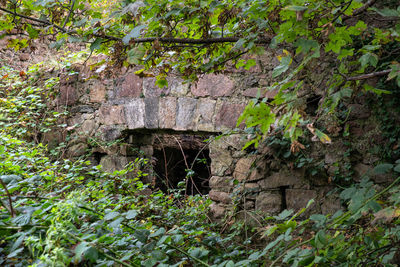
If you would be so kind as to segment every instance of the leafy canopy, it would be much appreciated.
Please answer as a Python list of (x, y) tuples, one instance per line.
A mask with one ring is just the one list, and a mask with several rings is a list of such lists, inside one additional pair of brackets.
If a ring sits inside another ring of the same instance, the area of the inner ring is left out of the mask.
[[(366, 79), (385, 75), (400, 84), (399, 46), (400, 36), (400, 7), (397, 1), (351, 0), (276, 0), (264, 1), (242, 0), (238, 1), (226, 0), (156, 0), (92, 1), (70, 0), (66, 1), (44, 0), (36, 1), (24, 0), (20, 1), (3, 1), (0, 28), (4, 35), (11, 33), (24, 33), (23, 37), (9, 44), (16, 48), (27, 46), (32, 39), (50, 36), (54, 39), (52, 46), (58, 48), (67, 43), (84, 42), (90, 44), (90, 51), (109, 55), (111, 66), (141, 65), (156, 72), (159, 87), (167, 85), (166, 76), (171, 72), (179, 73), (189, 80), (195, 81), (199, 74), (223, 71), (229, 65), (248, 69), (257, 63), (251, 56), (246, 60), (240, 57), (245, 54), (261, 54), (267, 49), (276, 49), (280, 54), (280, 63), (272, 73), (277, 82), (261, 90), (278, 90), (273, 102), (256, 100), (246, 109), (239, 122), (244, 121), (248, 127), (257, 127), (255, 138), (252, 142), (257, 145), (270, 130), (271, 125), (278, 117), (278, 124), (284, 124), (286, 137), (295, 142), (307, 127), (307, 118), (298, 108), (298, 92), (316, 84), (324, 90), (321, 113), (332, 113), (343, 98), (348, 98), (360, 90), (373, 92), (378, 94), (391, 92), (363, 83)], [(314, 62), (327, 62), (332, 70), (326, 81), (308, 80), (301, 79), (307, 69), (318, 67)], [(323, 142), (329, 142), (330, 138), (320, 131), (309, 130)], [(282, 118), (279, 114), (289, 114)], [(315, 129), (311, 124), (307, 129)]]

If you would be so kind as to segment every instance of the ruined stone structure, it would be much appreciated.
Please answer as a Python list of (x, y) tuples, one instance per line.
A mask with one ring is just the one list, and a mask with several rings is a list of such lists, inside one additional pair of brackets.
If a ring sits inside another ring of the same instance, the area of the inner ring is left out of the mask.
[[(237, 119), (250, 99), (256, 97), (258, 88), (272, 83), (271, 71), (277, 63), (271, 55), (265, 55), (257, 59), (257, 65), (249, 70), (234, 70), (221, 74), (212, 74), (201, 77), (197, 84), (188, 84), (175, 77), (168, 78), (168, 87), (162, 90), (155, 85), (155, 78), (137, 76), (133, 70), (111, 77), (98, 77), (100, 72), (78, 69), (79, 74), (62, 74), (60, 92), (57, 101), (57, 106), (67, 106), (70, 112), (69, 126), (74, 131), (68, 149), (68, 157), (76, 157), (82, 155), (89, 150), (93, 152), (93, 161), (102, 165), (108, 172), (120, 168), (138, 156), (138, 151), (143, 151), (144, 155), (151, 159), (155, 172), (147, 181), (160, 188), (175, 187), (186, 175), (185, 169), (192, 169), (196, 172), (187, 188), (191, 193), (201, 192), (207, 194), (214, 202), (211, 207), (214, 217), (221, 218), (233, 202), (244, 211), (249, 210), (257, 210), (264, 214), (275, 214), (286, 208), (297, 210), (304, 207), (311, 198), (315, 199), (312, 209), (317, 212), (332, 213), (341, 207), (336, 194), (326, 195), (333, 188), (330, 179), (340, 167), (334, 167), (335, 163), (345, 164), (350, 159), (345, 155), (350, 148), (340, 139), (330, 146), (316, 143), (309, 150), (313, 157), (319, 163), (323, 165), (316, 173), (294, 165), (277, 154), (273, 146), (262, 146), (256, 151), (241, 151), (247, 139), (247, 135), (239, 128), (232, 134), (207, 143), (202, 141), (236, 128)], [(358, 106), (350, 115), (350, 134), (357, 134), (359, 128), (366, 140), (374, 141), (374, 129), (362, 129), (370, 116), (368, 111), (360, 112)], [(376, 160), (370, 155), (359, 161), (351, 171), (359, 178), (372, 167)], [(265, 97), (273, 97), (274, 91), (265, 93)], [(377, 176), (377, 181), (387, 181)], [(121, 141), (111, 145), (116, 139)], [(202, 163), (197, 163), (201, 159)]]

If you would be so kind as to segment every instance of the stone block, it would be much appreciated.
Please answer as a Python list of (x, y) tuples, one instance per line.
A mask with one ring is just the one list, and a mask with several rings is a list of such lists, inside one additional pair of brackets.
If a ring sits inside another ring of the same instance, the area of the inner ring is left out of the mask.
[(239, 117), (242, 113), (245, 107), (245, 104), (237, 104), (225, 102), (220, 108), (217, 112), (217, 114), (215, 124), (217, 129), (220, 129), (225, 127), (231, 129), (235, 128)]
[(214, 190), (222, 192), (226, 192), (228, 193), (232, 191), (233, 185), (233, 178), (228, 176), (229, 177), (212, 176), (209, 181), (209, 185), (212, 190)]
[(174, 128), (176, 119), (176, 114), (177, 102), (176, 98), (170, 97), (166, 97), (164, 98), (160, 98), (159, 101), (159, 127), (163, 129), (168, 128), (166, 129), (170, 129)]
[(100, 123), (104, 124), (105, 125), (112, 125), (121, 124), (125, 123), (124, 117), (125, 118), (124, 110), (123, 106), (116, 106), (102, 105), (100, 108), (99, 117)]
[(384, 183), (388, 183), (393, 181), (393, 177), (390, 173), (382, 174), (375, 174), (372, 167), (368, 165), (366, 165), (362, 163), (359, 163), (354, 166), (353, 171), (354, 169), (354, 179), (355, 181), (359, 181), (367, 177), (374, 181), (375, 183), (379, 184)]
[(265, 88), (261, 88), (254, 87), (250, 88), (249, 88), (242, 92), (242, 95), (248, 97), (253, 97), (253, 98), (257, 97), (258, 93), (259, 89), (260, 91), (260, 97), (263, 98), (273, 99), (279, 91), (278, 89), (272, 90), (266, 90)]
[(95, 122), (94, 120), (85, 120), (82, 124), (80, 128), (80, 129), (83, 133), (88, 135), (92, 135), (98, 126)]
[(142, 98), (139, 98), (135, 99), (131, 99), (129, 103), (124, 106), (125, 115), (125, 119), (128, 127), (128, 129), (135, 129), (144, 128), (145, 124), (145, 104), (143, 99)]
[(68, 106), (73, 105), (76, 103), (79, 98), (78, 92), (74, 86), (70, 85), (66, 84), (68, 85), (61, 85), (60, 88), (58, 99), (58, 104), (60, 105), (64, 105)]
[(249, 177), (253, 163), (255, 162), (256, 158), (255, 156), (248, 156), (250, 157), (240, 158), (236, 164), (235, 169), (233, 175), (233, 177), (239, 181), (240, 182), (246, 180), (248, 176)]
[(255, 207), (255, 202), (250, 200), (248, 200), (244, 202), (243, 206), (245, 210), (253, 210)]
[(209, 156), (212, 158), (211, 163), (211, 171), (212, 175), (220, 176), (224, 176), (224, 175), (229, 173), (228, 169), (230, 169), (233, 162), (233, 159), (230, 154), (229, 151), (223, 150), (220, 151), (217, 151), (213, 153), (213, 154)]
[(72, 106), (70, 111), (72, 112), (70, 113), (91, 113), (95, 112), (94, 108), (92, 106), (86, 105), (74, 105), (76, 106)]
[(100, 139), (104, 141), (113, 141), (121, 137), (121, 128), (118, 127), (114, 125), (108, 126), (104, 125), (99, 127), (98, 131)]
[(128, 163), (128, 159), (125, 157), (118, 156), (112, 155), (107, 155), (103, 157), (102, 157), (100, 161), (100, 165), (102, 165), (104, 171), (111, 173), (117, 170), (120, 170), (124, 168)]
[(121, 85), (121, 89), (118, 91), (117, 96), (119, 98), (133, 98), (140, 97), (142, 93), (143, 81), (143, 79), (137, 75), (133, 73), (130, 73), (126, 75), (124, 80)]
[(156, 82), (156, 78), (150, 77), (146, 78), (144, 78), (143, 85), (143, 92), (145, 97), (153, 98), (156, 97), (160, 97), (164, 89), (166, 92), (167, 88), (163, 89), (159, 87), (155, 84)]
[(70, 157), (79, 157), (85, 154), (88, 147), (89, 146), (85, 143), (79, 143), (72, 145), (67, 151), (67, 156)]
[(153, 97), (155, 98), (144, 98), (145, 108), (145, 128), (152, 129), (158, 128), (158, 123), (159, 119), (158, 118), (159, 108), (159, 104), (158, 100), (160, 99)]
[(101, 82), (100, 81), (96, 81), (90, 88), (89, 99), (90, 99), (89, 101), (93, 103), (104, 103), (106, 99), (106, 89), (105, 85)]
[(30, 54), (28, 53), (21, 53), (19, 56), (20, 61), (28, 61), (30, 58)]
[(72, 74), (71, 74), (67, 72), (66, 73), (62, 73), (60, 76), (60, 84), (63, 85), (70, 85), (75, 83), (78, 82), (79, 78), (79, 74), (76, 73)]
[(147, 146), (142, 146), (140, 147), (140, 151), (142, 151), (145, 156), (150, 158), (153, 155), (154, 151), (154, 150), (152, 145), (145, 145)]
[(54, 148), (58, 146), (61, 143), (65, 141), (63, 131), (60, 131), (60, 129), (54, 128), (49, 131), (44, 133), (42, 133), (41, 143), (46, 144), (49, 150)]
[(189, 83), (184, 83), (182, 79), (175, 77), (171, 77), (167, 79), (168, 81), (168, 87), (169, 95), (180, 97), (186, 96), (188, 94), (189, 88)]
[[(307, 203), (312, 199), (316, 200), (317, 194), (315, 190), (293, 189), (286, 189), (286, 201), (287, 209), (292, 209), (296, 212), (306, 207)], [(307, 213), (306, 211), (306, 214), (308, 214), (314, 210), (316, 206), (314, 202), (309, 208)]]
[(220, 74), (216, 75), (217, 74), (208, 74), (203, 77), (199, 79), (197, 85), (192, 86), (191, 90), (193, 95), (198, 97), (211, 96), (215, 97), (226, 96), (230, 96), (233, 94), (235, 86), (234, 81), (229, 78), (228, 76)]
[(175, 130), (192, 130), (193, 128), (193, 124), (197, 102), (197, 100), (196, 99), (188, 98), (178, 98), (176, 120)]
[(214, 113), (216, 104), (216, 100), (204, 99), (199, 99), (197, 104), (196, 121), (197, 130), (204, 131), (214, 131), (213, 118)]
[(226, 211), (226, 207), (220, 204), (214, 203), (212, 203), (209, 208), (210, 208), (210, 213), (212, 218), (215, 219), (222, 219), (224, 216)]
[(280, 212), (282, 208), (282, 195), (276, 192), (262, 192), (256, 197), (255, 208), (255, 209), (260, 211), (264, 213), (265, 214), (276, 214)]
[(270, 189), (277, 188), (285, 186), (289, 186), (293, 188), (300, 188), (304, 185), (304, 181), (302, 177), (300, 176), (298, 172), (292, 171), (290, 171), (286, 169), (282, 169), (278, 172), (276, 172), (262, 180), (261, 179), (258, 183), (262, 189)]
[(219, 202), (226, 204), (230, 204), (231, 202), (232, 201), (229, 193), (219, 191), (211, 190), (209, 193), (209, 198), (214, 201)]
[(139, 154), (139, 153), (138, 149), (134, 146), (127, 144), (121, 144), (120, 146), (119, 153), (124, 156), (135, 156)]
[[(327, 196), (323, 197), (321, 205), (321, 210), (322, 214), (330, 214), (332, 215), (343, 207), (341, 205), (340, 199), (338, 196), (330, 195), (331, 196)], [(326, 194), (327, 193), (323, 194), (326, 195)]]

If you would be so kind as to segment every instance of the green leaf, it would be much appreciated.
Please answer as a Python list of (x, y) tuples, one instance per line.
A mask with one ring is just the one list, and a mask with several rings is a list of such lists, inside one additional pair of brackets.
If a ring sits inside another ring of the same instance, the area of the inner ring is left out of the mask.
[(160, 261), (166, 258), (166, 254), (163, 252), (159, 250), (154, 250), (153, 252), (152, 250), (151, 257), (154, 259), (158, 261)]
[(146, 28), (146, 25), (140, 25), (138, 26), (137, 26), (130, 31), (130, 33), (125, 36), (124, 36), (122, 40), (125, 45), (128, 45), (130, 41), (132, 38), (136, 38), (140, 36), (141, 31), (145, 28)]
[(84, 253), (89, 249), (89, 244), (86, 242), (82, 242), (77, 246), (76, 246), (74, 251), (75, 253), (75, 257), (78, 262), (81, 262), (83, 258)]
[(99, 256), (98, 250), (97, 249), (93, 247), (89, 247), (84, 253), (84, 258), (88, 260), (93, 263), (94, 263), (98, 260)]
[(150, 237), (157, 237), (163, 235), (165, 235), (163, 234), (167, 231), (162, 227), (160, 228), (155, 232), (151, 234), (150, 233)]
[(302, 11), (307, 10), (307, 7), (305, 6), (301, 6), (291, 5), (286, 7), (285, 6), (285, 10), (296, 11)]
[(90, 49), (93, 53), (94, 50), (99, 50), (103, 41), (103, 39), (101, 38), (96, 38), (96, 40), (90, 45)]
[(127, 61), (129, 64), (136, 65), (140, 64), (141, 60), (143, 60), (143, 58), (146, 52), (146, 50), (143, 45), (138, 45), (138, 46), (134, 48), (129, 50), (127, 53)]
[(272, 73), (272, 77), (275, 78), (277, 77), (288, 70), (291, 63), (292, 63), (292, 59), (290, 55), (283, 57), (280, 63), (280, 65), (275, 68)]
[(189, 254), (193, 257), (197, 258), (201, 258), (207, 256), (209, 253), (209, 251), (203, 248), (199, 248), (195, 247), (197, 248), (191, 249), (189, 250)]
[(167, 79), (157, 79), (155, 83), (159, 88), (163, 88), (168, 86), (168, 82)]
[(319, 230), (321, 231), (318, 231), (314, 238), (315, 244), (318, 249), (324, 248), (328, 243), (325, 232), (323, 230)]
[(242, 48), (246, 41), (246, 39), (242, 38), (240, 38), (235, 44), (233, 48), (231, 49), (236, 50), (240, 50)]
[(146, 243), (150, 234), (149, 230), (145, 229), (139, 229), (135, 231), (134, 235), (140, 242), (145, 243)]
[(129, 210), (126, 214), (126, 219), (134, 219), (138, 214), (139, 213), (135, 210)]
[(367, 53), (358, 59), (361, 64), (362, 68), (363, 68), (369, 65), (370, 66), (376, 67), (376, 66), (378, 62), (378, 56), (376, 54), (372, 53)]
[(393, 169), (393, 164), (390, 164), (386, 163), (384, 164), (380, 164), (376, 166), (373, 170), (374, 173), (377, 174), (382, 174), (387, 173), (391, 170)]
[(13, 258), (17, 256), (19, 254), (24, 250), (24, 247), (23, 247), (21, 248), (20, 248), (7, 255), (7, 258)]
[(301, 52), (305, 54), (307, 54), (311, 49), (315, 49), (319, 47), (319, 45), (317, 41), (313, 40), (309, 40), (301, 38), (295, 42), (295, 46), (297, 46), (296, 54), (297, 52), (297, 54)]
[(399, 173), (400, 173), (400, 164), (396, 165), (396, 167), (394, 168), (394, 172), (395, 171)]
[(0, 176), (0, 178), (3, 182), (4, 184), (15, 183), (22, 180), (22, 178), (20, 176), (16, 175), (4, 175)]
[(118, 212), (111, 212), (107, 213), (104, 217), (105, 222), (106, 221), (111, 220), (115, 218), (121, 214)]
[(400, 12), (396, 10), (388, 8), (380, 9), (374, 8), (372, 8), (370, 9), (376, 12), (380, 15), (386, 17), (395, 17), (400, 16)]
[(114, 228), (118, 228), (124, 219), (125, 218), (121, 217), (116, 219), (107, 225), (109, 225), (109, 227)]

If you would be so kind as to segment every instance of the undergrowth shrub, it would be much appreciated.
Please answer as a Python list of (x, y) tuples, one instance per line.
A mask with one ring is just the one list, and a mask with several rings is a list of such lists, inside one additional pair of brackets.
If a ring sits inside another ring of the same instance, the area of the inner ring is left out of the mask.
[[(56, 115), (45, 108), (43, 98), (44, 89), (33, 89), (34, 79), (27, 79), (9, 69), (2, 68), (13, 75), (3, 76), (1, 83), (10, 85), (11, 90), (2, 93), (0, 108), (1, 119), (0, 142), (0, 265), (6, 266), (222, 266), (394, 266), (400, 245), (399, 210), (400, 197), (399, 178), (387, 187), (379, 188), (367, 179), (343, 189), (340, 196), (347, 208), (332, 215), (313, 214), (305, 220), (299, 217), (306, 209), (296, 212), (287, 209), (277, 216), (265, 216), (257, 227), (252, 228), (229, 214), (222, 222), (212, 222), (208, 216), (209, 199), (205, 196), (183, 196), (183, 188), (166, 193), (151, 190), (140, 179), (147, 174), (140, 170), (149, 162), (143, 158), (137, 158), (122, 170), (109, 173), (102, 171), (101, 166), (93, 166), (86, 160), (53, 160), (48, 157), (50, 151), (33, 136), (54, 126)], [(400, 160), (393, 164), (382, 164), (375, 167), (374, 173), (390, 173), (397, 176), (400, 171)]]

